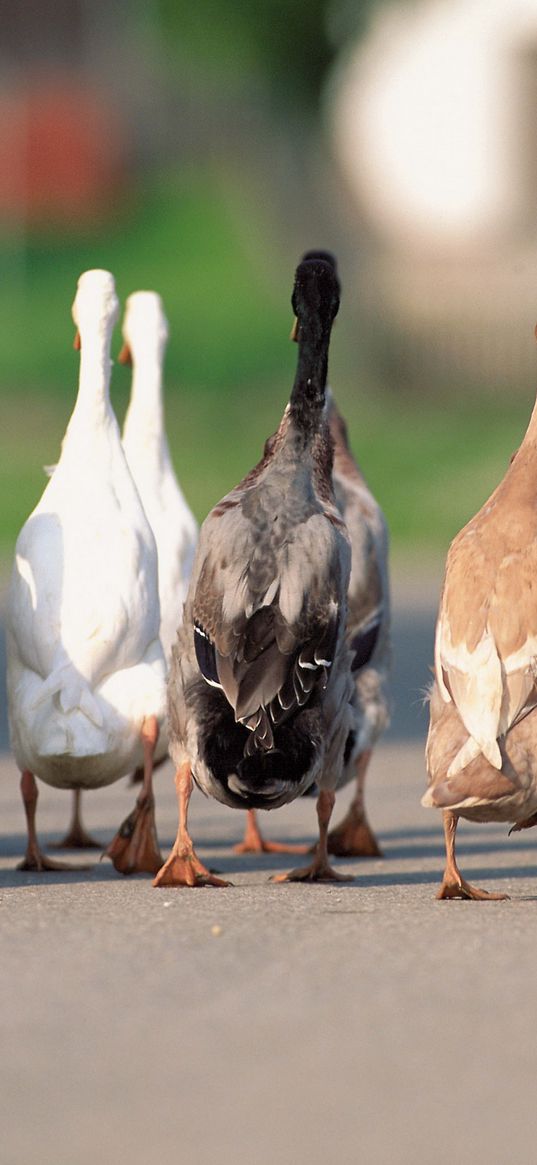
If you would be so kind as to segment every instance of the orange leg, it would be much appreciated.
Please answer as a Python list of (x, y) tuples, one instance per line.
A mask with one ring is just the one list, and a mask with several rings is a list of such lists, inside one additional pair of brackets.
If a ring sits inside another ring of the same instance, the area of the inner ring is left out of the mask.
[(270, 880), (277, 882), (296, 881), (353, 881), (352, 876), (339, 874), (331, 867), (328, 861), (327, 841), (328, 827), (335, 800), (335, 792), (321, 789), (317, 803), (317, 811), (319, 827), (319, 840), (310, 866), (293, 870), (286, 874), (278, 875)]
[(136, 800), (135, 808), (123, 822), (115, 836), (105, 852), (111, 859), (116, 870), (125, 874), (140, 872), (155, 874), (162, 864), (162, 857), (158, 843), (155, 820), (153, 786), (152, 788), (153, 757), (159, 734), (158, 722), (156, 716), (149, 716), (144, 720), (141, 732), (144, 760), (144, 774), (142, 788)]
[[(129, 785), (134, 786), (143, 783), (144, 773), (144, 767), (140, 766), (133, 771), (129, 780)], [(165, 756), (153, 763), (153, 773), (167, 762), (168, 757)]]
[(309, 852), (309, 846), (294, 844), (296, 845), (266, 841), (262, 834), (259, 827), (256, 810), (252, 809), (247, 811), (245, 832), (243, 841), (233, 847), (235, 852), (240, 854), (247, 853), (292, 853), (303, 854)]
[(81, 805), (82, 789), (75, 789), (73, 792), (73, 808), (71, 822), (67, 833), (60, 841), (52, 843), (53, 848), (58, 849), (85, 848), (102, 849), (102, 845), (89, 834), (85, 829), (82, 823), (81, 812)]
[(48, 870), (74, 870), (87, 869), (87, 866), (78, 866), (53, 860), (44, 854), (39, 845), (36, 829), (36, 810), (38, 798), (38, 790), (34, 775), (29, 770), (25, 770), (21, 777), (21, 789), (27, 824), (27, 831), (28, 837), (25, 857), (17, 868), (21, 870), (42, 872)]
[(226, 887), (229, 883), (212, 875), (197, 856), (188, 829), (188, 810), (193, 784), (190, 762), (186, 762), (177, 769), (175, 780), (178, 802), (179, 822), (176, 840), (169, 857), (158, 873), (153, 883), (154, 887), (183, 886), (209, 886)]
[(337, 856), (352, 857), (381, 857), (382, 853), (375, 836), (368, 821), (365, 808), (364, 791), (366, 773), (372, 754), (372, 750), (366, 750), (358, 756), (356, 763), (356, 789), (345, 816), (338, 825), (328, 833), (328, 852)]
[(505, 894), (491, 893), (473, 886), (463, 879), (457, 865), (455, 851), (455, 839), (458, 822), (458, 814), (446, 809), (443, 813), (443, 818), (446, 852), (446, 864), (442, 884), (436, 896), (437, 899), (452, 899), (457, 898), (469, 900), (506, 900), (509, 896)]

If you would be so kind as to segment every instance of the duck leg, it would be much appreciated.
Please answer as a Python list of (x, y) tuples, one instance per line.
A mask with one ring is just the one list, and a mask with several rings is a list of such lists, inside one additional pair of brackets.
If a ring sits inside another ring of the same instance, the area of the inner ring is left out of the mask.
[(319, 838), (311, 864), (307, 867), (295, 869), (285, 874), (274, 876), (271, 880), (276, 882), (297, 881), (353, 881), (353, 876), (339, 874), (329, 865), (327, 845), (328, 826), (335, 801), (335, 793), (331, 790), (320, 790), (317, 802), (317, 813), (319, 825)]
[(188, 810), (193, 784), (190, 762), (186, 761), (176, 770), (175, 781), (178, 802), (179, 820), (177, 837), (169, 857), (158, 873), (153, 883), (154, 887), (169, 886), (210, 886), (225, 887), (232, 884), (212, 875), (197, 856), (188, 829)]
[(105, 852), (111, 859), (116, 870), (125, 874), (144, 872), (155, 874), (162, 864), (162, 856), (159, 848), (155, 822), (154, 799), (152, 783), (153, 759), (159, 733), (158, 722), (156, 716), (149, 716), (144, 720), (141, 732), (144, 760), (144, 774), (142, 788), (136, 800), (135, 808), (123, 822), (115, 836)]
[(28, 839), (25, 857), (17, 868), (21, 870), (43, 872), (41, 871), (77, 870), (86, 869), (89, 867), (72, 865), (49, 858), (41, 849), (38, 841), (36, 829), (36, 810), (38, 798), (38, 789), (34, 775), (28, 770), (24, 770), (21, 777), (21, 790), (26, 818)]
[[(129, 780), (129, 785), (134, 786), (142, 783), (144, 776), (144, 770), (143, 766), (140, 766), (131, 773)], [(153, 763), (153, 775), (157, 769), (164, 765), (167, 761), (169, 757), (165, 756)]]
[(357, 759), (356, 766), (356, 785), (355, 792), (344, 818), (336, 827), (329, 832), (327, 842), (329, 854), (346, 857), (382, 857), (382, 852), (368, 821), (365, 806), (364, 795), (365, 777), (372, 753), (370, 748), (361, 753)]
[(253, 853), (292, 853), (303, 854), (309, 852), (309, 846), (296, 844), (289, 844), (267, 841), (263, 836), (260, 830), (256, 811), (252, 809), (247, 811), (245, 831), (243, 841), (233, 847), (235, 852), (240, 854)]
[(457, 814), (450, 810), (445, 810), (443, 814), (443, 818), (446, 852), (446, 864), (442, 884), (436, 896), (437, 899), (453, 899), (457, 898), (469, 900), (505, 900), (510, 897), (505, 894), (493, 893), (474, 887), (463, 879), (457, 865), (455, 851), (455, 838), (459, 818)]
[(60, 841), (56, 842), (50, 843), (53, 848), (58, 849), (87, 848), (102, 849), (102, 844), (92, 837), (85, 829), (82, 823), (81, 810), (81, 805), (82, 789), (75, 789), (73, 792), (73, 806), (71, 822), (66, 834)]

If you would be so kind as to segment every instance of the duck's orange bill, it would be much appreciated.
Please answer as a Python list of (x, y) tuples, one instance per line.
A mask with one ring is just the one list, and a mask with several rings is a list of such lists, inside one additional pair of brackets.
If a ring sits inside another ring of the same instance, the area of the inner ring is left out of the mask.
[(125, 342), (122, 347), (117, 358), (118, 362), (125, 365), (132, 365), (132, 356), (129, 344)]

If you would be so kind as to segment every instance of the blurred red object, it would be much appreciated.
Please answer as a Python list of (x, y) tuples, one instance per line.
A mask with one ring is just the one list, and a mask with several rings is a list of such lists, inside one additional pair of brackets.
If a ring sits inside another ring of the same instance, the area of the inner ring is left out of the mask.
[(121, 122), (113, 103), (72, 75), (63, 73), (31, 80), (26, 86), (17, 86), (0, 93), (0, 118), (3, 130), (0, 140), (0, 216), (6, 219), (15, 217), (33, 223), (59, 223), (76, 226), (103, 216), (123, 183), (126, 151)]

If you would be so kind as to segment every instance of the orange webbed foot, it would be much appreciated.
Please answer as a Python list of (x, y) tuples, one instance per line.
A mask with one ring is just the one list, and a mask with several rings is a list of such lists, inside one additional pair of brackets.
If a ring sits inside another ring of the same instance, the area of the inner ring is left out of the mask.
[(246, 823), (243, 841), (233, 847), (235, 853), (241, 854), (282, 853), (289, 853), (304, 854), (309, 852), (309, 847), (304, 845), (282, 843), (266, 841), (259, 827), (257, 810), (249, 809), (246, 815)]
[(328, 852), (333, 855), (343, 857), (382, 857), (383, 855), (376, 838), (365, 816), (359, 821), (348, 813), (341, 823), (328, 833), (327, 842)]
[(24, 859), (17, 865), (17, 869), (21, 871), (43, 872), (50, 871), (70, 871), (74, 872), (87, 871), (92, 869), (93, 865), (70, 863), (56, 860), (49, 857), (40, 849), (36, 851), (27, 852)]
[(354, 880), (353, 876), (341, 874), (336, 871), (326, 862), (319, 863), (314, 861), (307, 867), (294, 869), (284, 874), (274, 875), (270, 880), (277, 883), (294, 882), (350, 882)]
[(109, 857), (117, 871), (127, 875), (138, 872), (156, 874), (162, 864), (162, 857), (158, 842), (156, 831), (153, 796), (141, 795), (138, 799), (135, 808), (123, 822), (115, 836), (105, 851), (105, 855)]
[(509, 895), (500, 893), (490, 892), (484, 890), (473, 886), (464, 879), (450, 880), (444, 878), (441, 886), (436, 895), (436, 900), (448, 900), (455, 899), (479, 901), (502, 901), (509, 900)]
[(229, 887), (231, 883), (212, 874), (199, 859), (194, 850), (187, 847), (182, 848), (174, 847), (169, 857), (159, 870), (153, 883), (154, 887), (182, 886), (193, 887), (209, 886), (220, 887)]
[(61, 840), (49, 843), (52, 849), (95, 849), (102, 850), (103, 847), (101, 843), (90, 835), (82, 826), (71, 828)]
[(234, 852), (238, 854), (284, 853), (295, 854), (305, 854), (309, 852), (309, 847), (306, 845), (281, 843), (268, 841), (261, 836), (258, 842), (245, 837), (242, 843), (235, 844), (233, 848)]

